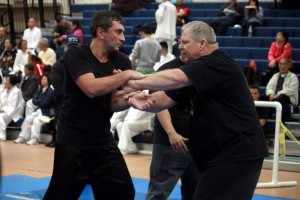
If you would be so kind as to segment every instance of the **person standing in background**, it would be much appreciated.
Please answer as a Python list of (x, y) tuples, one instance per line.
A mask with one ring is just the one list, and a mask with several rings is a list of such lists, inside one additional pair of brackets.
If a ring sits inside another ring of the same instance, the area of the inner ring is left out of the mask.
[(155, 39), (159, 42), (165, 41), (168, 45), (168, 52), (172, 53), (174, 40), (176, 37), (176, 25), (177, 19), (176, 12), (176, 8), (172, 3), (170, 0), (163, 0), (163, 1), (159, 6), (155, 13), (155, 14), (157, 25), (155, 33)]
[(42, 37), (42, 34), (41, 29), (36, 26), (36, 22), (34, 18), (32, 17), (30, 18), (29, 19), (27, 24), (28, 26), (29, 27), (25, 29), (23, 35), (23, 40), (26, 40), (28, 48), (32, 50), (37, 51), (38, 45), (39, 42)]

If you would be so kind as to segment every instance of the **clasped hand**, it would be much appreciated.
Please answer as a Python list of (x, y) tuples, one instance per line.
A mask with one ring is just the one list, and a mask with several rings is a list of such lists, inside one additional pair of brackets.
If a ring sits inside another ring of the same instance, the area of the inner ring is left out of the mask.
[(139, 91), (135, 91), (137, 92), (132, 92), (128, 94), (125, 94), (124, 97), (125, 100), (128, 100), (128, 104), (134, 108), (135, 108), (142, 111), (147, 111), (155, 102), (154, 98), (150, 95), (146, 93)]

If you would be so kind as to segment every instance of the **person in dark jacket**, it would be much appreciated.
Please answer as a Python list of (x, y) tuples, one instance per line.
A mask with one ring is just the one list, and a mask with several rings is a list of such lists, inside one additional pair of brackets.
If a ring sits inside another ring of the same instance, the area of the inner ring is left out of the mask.
[(38, 88), (39, 82), (38, 77), (34, 71), (34, 66), (31, 64), (26, 64), (25, 67), (25, 71), (24, 69), (25, 76), (22, 81), (20, 85), (20, 86), (22, 93), (23, 98), (25, 102), (26, 102), (31, 99), (32, 99), (34, 94)]
[(27, 140), (26, 144), (31, 145), (33, 145), (38, 144), (40, 136), (42, 125), (45, 123), (49, 123), (50, 121), (51, 110), (53, 106), (54, 96), (54, 92), (52, 88), (50, 87), (51, 83), (50, 84), (50, 79), (47, 75), (43, 75), (41, 81), (41, 85), (42, 85), (36, 92), (33, 97), (32, 102), (36, 107), (37, 105), (37, 110), (25, 118), (25, 119), (22, 125), (20, 134), (19, 136), (14, 142), (18, 144), (19, 143), (23, 143)]
[(214, 21), (210, 24), (213, 29), (215, 30), (217, 36), (218, 35), (225, 35), (228, 27), (230, 26), (234, 26), (236, 24), (240, 24), (241, 19), (245, 18), (244, 17), (244, 8), (240, 6), (239, 5), (238, 7), (237, 0), (229, 0), (229, 3), (224, 6), (222, 6), (218, 14), (218, 19)]

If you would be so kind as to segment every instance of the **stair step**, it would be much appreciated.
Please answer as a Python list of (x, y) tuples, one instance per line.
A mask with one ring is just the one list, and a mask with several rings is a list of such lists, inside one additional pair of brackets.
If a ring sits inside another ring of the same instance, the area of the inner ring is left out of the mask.
[[(287, 156), (284, 158), (279, 158), (278, 165), (278, 170), (284, 171), (299, 172), (300, 172), (300, 157), (295, 157)], [(265, 158), (263, 165), (263, 168), (266, 169), (273, 169), (273, 156), (268, 156), (270, 157)]]

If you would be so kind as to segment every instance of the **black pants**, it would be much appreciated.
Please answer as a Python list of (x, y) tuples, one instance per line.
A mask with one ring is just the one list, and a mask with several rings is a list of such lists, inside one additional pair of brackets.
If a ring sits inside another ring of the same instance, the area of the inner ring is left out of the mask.
[(233, 20), (219, 19), (218, 19), (214, 21), (209, 25), (215, 30), (216, 34), (217, 35), (222, 36), (226, 35), (226, 32), (229, 26), (233, 26), (234, 24)]
[(237, 162), (221, 164), (205, 168), (200, 175), (199, 181), (193, 199), (196, 200), (220, 200), (218, 199), (227, 200), (251, 200), (255, 190), (260, 174), (263, 162), (263, 159), (256, 160)]
[(133, 200), (135, 192), (132, 180), (123, 157), (113, 140), (108, 146), (97, 151), (85, 150), (57, 143), (55, 148), (54, 165), (53, 174), (49, 186), (43, 199), (46, 200), (77, 200), (80, 196), (87, 183), (91, 185), (95, 199), (108, 200), (114, 199)]

